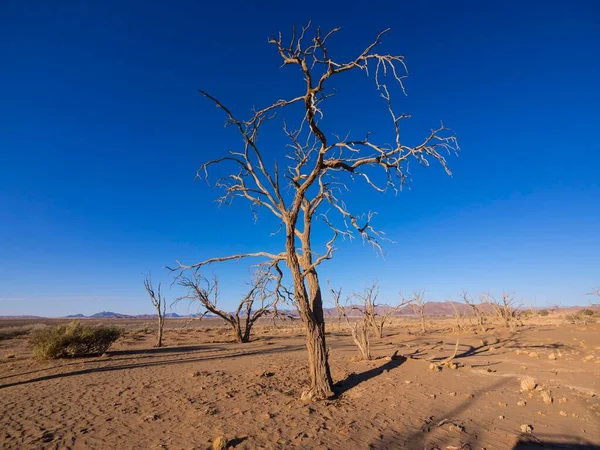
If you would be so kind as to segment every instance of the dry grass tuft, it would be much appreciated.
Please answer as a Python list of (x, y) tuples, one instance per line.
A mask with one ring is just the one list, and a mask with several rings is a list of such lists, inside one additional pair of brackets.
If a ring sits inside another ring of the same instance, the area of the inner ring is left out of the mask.
[(526, 377), (521, 379), (520, 383), (521, 391), (529, 392), (534, 390), (536, 388), (537, 384), (535, 380), (531, 377)]
[(212, 450), (222, 450), (226, 449), (228, 444), (228, 440), (223, 436), (218, 436), (218, 437), (214, 439), (212, 446)]
[(541, 390), (540, 394), (544, 403), (549, 405), (553, 403), (553, 398), (549, 392), (545, 390)]

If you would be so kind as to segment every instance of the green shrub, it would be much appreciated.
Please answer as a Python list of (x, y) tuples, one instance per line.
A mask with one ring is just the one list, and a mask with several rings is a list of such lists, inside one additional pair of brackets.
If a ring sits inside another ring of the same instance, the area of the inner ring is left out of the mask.
[(549, 312), (545, 309), (541, 310), (539, 312), (540, 317), (541, 316), (548, 316), (549, 314)]
[(65, 326), (50, 327), (41, 330), (34, 333), (32, 337), (33, 350), (36, 357), (43, 360), (101, 354), (108, 350), (111, 345), (120, 337), (121, 331), (115, 327), (95, 327), (83, 326), (78, 322), (72, 322)]

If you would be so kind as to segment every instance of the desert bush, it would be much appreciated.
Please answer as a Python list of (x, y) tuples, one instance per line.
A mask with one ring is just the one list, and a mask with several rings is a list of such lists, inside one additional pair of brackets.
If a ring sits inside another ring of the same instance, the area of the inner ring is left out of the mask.
[(540, 310), (538, 314), (541, 316), (545, 316), (544, 317), (549, 315), (549, 312), (545, 309), (541, 310)]
[(121, 335), (121, 331), (115, 327), (95, 327), (83, 326), (78, 322), (72, 322), (65, 326), (49, 327), (35, 332), (32, 336), (33, 351), (36, 357), (43, 360), (91, 355), (104, 353)]
[(586, 316), (592, 316), (594, 315), (594, 311), (586, 308), (580, 311), (579, 314)]
[[(587, 325), (588, 323), (592, 323), (595, 321), (594, 320), (591, 316), (587, 314), (583, 314), (582, 311), (586, 311), (585, 309), (574, 314), (570, 314), (566, 316), (565, 315), (565, 320), (569, 323), (576, 325)], [(592, 310), (587, 310), (590, 311)]]

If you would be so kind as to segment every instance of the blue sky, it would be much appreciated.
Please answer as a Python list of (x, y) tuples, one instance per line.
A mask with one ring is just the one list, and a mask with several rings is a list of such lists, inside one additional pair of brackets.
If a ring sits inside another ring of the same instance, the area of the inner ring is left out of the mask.
[[(280, 60), (266, 39), (278, 31), (288, 34), (292, 24), (314, 23), (324, 28), (343, 27), (331, 47), (342, 60), (358, 53), (381, 29), (392, 27), (380, 49), (405, 56), (409, 68), (408, 97), (396, 98), (397, 109), (414, 117), (403, 124), (406, 140), (416, 142), (441, 120), (457, 132), (462, 151), (449, 161), (454, 177), (447, 177), (439, 167), (414, 171), (411, 187), (397, 196), (368, 192), (360, 182), (352, 187), (352, 207), (379, 210), (377, 225), (397, 243), (385, 245), (385, 260), (359, 242), (341, 245), (336, 259), (323, 267), (321, 278), (343, 286), (348, 293), (378, 278), (387, 301), (396, 301), (398, 292), (424, 288), (430, 301), (454, 299), (463, 287), (473, 293), (507, 290), (527, 304), (586, 304), (592, 299), (584, 294), (600, 283), (600, 146), (595, 136), (600, 120), (600, 60), (600, 7), (596, 1), (458, 2), (427, 1), (378, 3), (376, 8), (328, 2), (317, 10), (281, 1), (199, 2), (26, 2), (7, 0), (0, 8), (0, 315), (19, 314), (59, 315), (112, 310), (130, 314), (152, 311), (143, 289), (142, 274), (151, 271), (155, 280), (170, 281), (163, 267), (178, 259), (187, 262), (244, 251), (280, 248), (282, 236), (269, 237), (274, 224), (264, 212), (256, 225), (244, 201), (220, 210), (214, 201), (218, 193), (194, 178), (196, 167), (239, 143), (236, 134), (223, 128), (224, 117), (195, 91), (198, 87), (210, 91), (239, 114), (294, 92), (299, 80), (294, 70), (279, 69)], [(340, 80), (337, 100), (327, 112), (332, 132), (365, 131), (386, 134), (386, 114), (370, 79), (351, 77)], [(238, 263), (210, 268), (224, 280), (223, 306), (229, 307), (242, 290), (246, 267)], [(270, 158), (282, 153), (264, 144)]]

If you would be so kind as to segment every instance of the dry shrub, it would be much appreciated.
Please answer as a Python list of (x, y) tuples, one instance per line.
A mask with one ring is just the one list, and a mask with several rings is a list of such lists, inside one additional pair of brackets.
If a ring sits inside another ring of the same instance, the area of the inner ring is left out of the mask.
[(593, 316), (594, 312), (589, 309), (584, 309), (576, 313), (567, 315), (565, 318), (566, 322), (576, 325), (586, 325), (594, 322)]
[(49, 327), (38, 331), (34, 333), (31, 340), (36, 358), (43, 360), (91, 355), (104, 353), (121, 336), (121, 330), (115, 327), (95, 327), (83, 326), (78, 322), (72, 322), (65, 326)]

